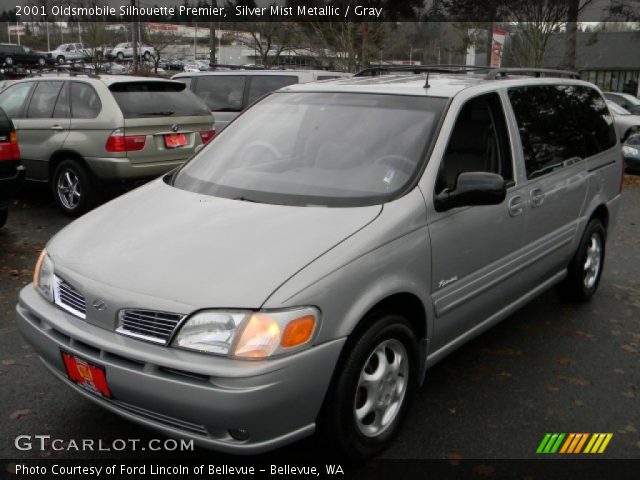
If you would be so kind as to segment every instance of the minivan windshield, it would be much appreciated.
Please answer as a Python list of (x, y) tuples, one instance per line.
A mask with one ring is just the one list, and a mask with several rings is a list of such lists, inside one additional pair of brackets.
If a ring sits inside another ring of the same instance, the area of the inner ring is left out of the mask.
[(417, 174), (446, 103), (443, 98), (356, 93), (281, 92), (272, 94), (242, 114), (199, 154), (178, 171), (172, 183), (177, 188), (210, 195), (248, 201), (292, 205), (354, 206), (382, 203), (400, 194)]

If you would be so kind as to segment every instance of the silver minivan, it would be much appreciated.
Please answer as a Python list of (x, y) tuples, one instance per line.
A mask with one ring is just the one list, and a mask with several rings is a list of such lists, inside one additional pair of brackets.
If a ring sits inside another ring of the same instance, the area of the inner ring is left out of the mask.
[(397, 433), (414, 389), (422, 383), (428, 368), (553, 285), (573, 299), (586, 301), (595, 293), (602, 273), (607, 235), (614, 224), (621, 192), (622, 164), (620, 147), (606, 103), (595, 85), (572, 78), (532, 78), (503, 71), (498, 74), (389, 75), (291, 86), (271, 94), (250, 108), (181, 168), (113, 201), (65, 228), (48, 243), (35, 268), (34, 282), (20, 291), (17, 326), (51, 373), (68, 386), (112, 412), (168, 435), (195, 439), (199, 445), (228, 452), (253, 453), (275, 448), (319, 431), (330, 445), (351, 457), (368, 457), (384, 449)]
[(29, 180), (51, 183), (56, 203), (65, 214), (78, 217), (96, 204), (102, 184), (152, 178), (161, 175), (183, 163), (197, 148), (214, 137), (213, 119), (205, 104), (179, 82), (141, 77), (78, 75), (53, 75), (16, 81), (0, 91), (0, 105), (13, 120), (19, 137), (23, 162)]

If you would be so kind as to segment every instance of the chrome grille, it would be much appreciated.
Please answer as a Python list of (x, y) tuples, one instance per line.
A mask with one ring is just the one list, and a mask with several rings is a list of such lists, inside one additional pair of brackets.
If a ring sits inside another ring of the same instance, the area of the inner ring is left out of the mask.
[(86, 304), (84, 296), (71, 285), (64, 280), (57, 276), (54, 277), (54, 300), (55, 304), (74, 315), (86, 320)]
[(185, 315), (173, 313), (144, 310), (125, 309), (120, 311), (119, 318), (119, 325), (116, 332), (143, 340), (166, 345), (175, 329)]

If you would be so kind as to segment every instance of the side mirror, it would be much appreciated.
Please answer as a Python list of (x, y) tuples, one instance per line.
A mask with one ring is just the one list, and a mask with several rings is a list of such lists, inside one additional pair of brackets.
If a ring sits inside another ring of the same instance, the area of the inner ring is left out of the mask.
[(445, 211), (453, 208), (465, 206), (488, 205), (494, 205), (502, 203), (506, 197), (506, 183), (502, 176), (493, 173), (485, 172), (463, 172), (458, 175), (455, 190), (451, 191), (445, 191), (435, 196), (435, 206), (437, 211)]

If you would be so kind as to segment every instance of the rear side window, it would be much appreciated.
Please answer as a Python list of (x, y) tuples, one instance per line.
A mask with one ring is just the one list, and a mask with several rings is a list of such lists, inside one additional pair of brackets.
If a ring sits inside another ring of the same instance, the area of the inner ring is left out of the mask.
[(211, 111), (241, 111), (243, 107), (243, 98), (246, 80), (246, 76), (242, 75), (213, 75), (211, 76), (198, 76), (196, 85), (195, 92), (199, 97), (203, 99)]
[(30, 94), (35, 82), (25, 82), (13, 85), (9, 87), (0, 94), (0, 106), (10, 118), (22, 118), (25, 108), (25, 104)]
[(611, 148), (616, 144), (613, 120), (607, 109), (605, 101), (595, 89), (577, 85), (553, 85), (551, 86), (529, 86), (509, 89), (509, 96), (517, 121), (524, 154), (525, 165), (528, 178), (534, 178), (553, 171)]
[(298, 83), (297, 77), (289, 75), (284, 76), (251, 76), (247, 104), (251, 104), (256, 100), (266, 94), (288, 85)]
[(69, 95), (69, 84), (67, 81), (61, 90), (55, 105), (53, 116), (55, 118), (70, 118), (71, 116), (70, 112)]
[(2, 109), (0, 109), (0, 141), (7, 141), (9, 133), (13, 130), (13, 125), (11, 121)]
[(110, 88), (125, 118), (165, 116), (193, 116), (210, 115), (209, 111), (201, 100), (196, 97), (183, 83), (175, 82), (124, 82), (113, 84)]
[(53, 114), (56, 101), (64, 82), (58, 81), (40, 81), (37, 85), (30, 101), (27, 114), (27, 118), (51, 118)]
[(76, 82), (71, 82), (71, 109), (72, 117), (75, 118), (88, 119), (97, 117), (101, 110), (101, 103), (98, 95), (92, 86), (84, 83)]

